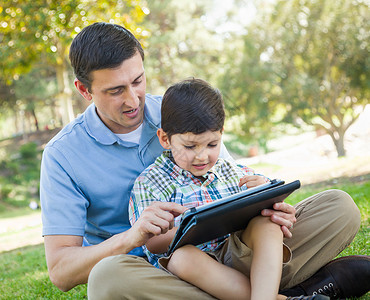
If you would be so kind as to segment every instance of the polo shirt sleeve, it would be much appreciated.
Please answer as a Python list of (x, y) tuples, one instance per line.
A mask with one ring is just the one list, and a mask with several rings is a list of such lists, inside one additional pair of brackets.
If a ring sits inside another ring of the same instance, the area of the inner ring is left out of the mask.
[(60, 151), (52, 146), (47, 146), (44, 151), (41, 166), (40, 189), (40, 196), (42, 212), (43, 230), (43, 236), (48, 235), (69, 235), (84, 236), (88, 203), (88, 201), (79, 188), (74, 175), (74, 168), (79, 166), (71, 166), (69, 162)]

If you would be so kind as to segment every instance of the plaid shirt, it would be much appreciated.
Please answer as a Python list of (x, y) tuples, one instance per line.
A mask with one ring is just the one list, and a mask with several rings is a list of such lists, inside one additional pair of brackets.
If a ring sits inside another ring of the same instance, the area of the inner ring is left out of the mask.
[[(171, 160), (172, 156), (171, 151), (164, 151), (162, 155), (139, 176), (136, 180), (132, 190), (129, 205), (129, 213), (130, 223), (133, 225), (140, 216), (144, 209), (150, 205), (155, 201), (168, 202), (174, 202), (182, 205), (188, 208), (196, 207), (211, 202), (247, 189), (245, 185), (239, 188), (239, 180), (246, 175), (256, 175), (252, 169), (240, 166), (230, 161), (219, 158), (216, 164), (204, 176), (204, 182), (197, 178), (189, 172), (179, 167)], [(227, 237), (226, 236), (198, 246), (202, 251), (213, 251), (223, 244)], [(157, 261), (164, 254), (154, 254), (148, 251), (144, 245), (144, 249), (151, 263), (157, 266)], [(175, 219), (175, 226), (178, 227), (181, 220), (181, 215)], [(266, 177), (266, 182), (269, 181)]]

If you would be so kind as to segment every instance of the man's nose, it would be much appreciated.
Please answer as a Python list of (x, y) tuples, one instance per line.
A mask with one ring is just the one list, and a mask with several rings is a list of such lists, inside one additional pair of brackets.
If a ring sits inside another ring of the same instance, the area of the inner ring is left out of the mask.
[(135, 108), (139, 105), (139, 98), (135, 92), (135, 91), (132, 87), (128, 87), (125, 92), (123, 102), (124, 100), (125, 105), (130, 107)]

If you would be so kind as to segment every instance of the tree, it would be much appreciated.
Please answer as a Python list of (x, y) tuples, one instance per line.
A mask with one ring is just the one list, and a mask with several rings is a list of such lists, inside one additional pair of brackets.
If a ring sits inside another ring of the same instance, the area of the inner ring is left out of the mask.
[(73, 0), (56, 1), (52, 0), (9, 0), (0, 4), (0, 41), (0, 67), (2, 71), (1, 78), (9, 84), (31, 69), (36, 62), (42, 61), (54, 67), (58, 85), (58, 95), (64, 111), (63, 118), (63, 124), (67, 123), (74, 117), (69, 76), (68, 49), (73, 37), (84, 27), (96, 21), (107, 21), (122, 24), (140, 37), (141, 29), (135, 25), (142, 20), (144, 13), (138, 2), (134, 0), (122, 0), (118, 1), (108, 0), (93, 1)]
[(344, 139), (345, 132), (354, 122), (363, 110), (364, 106), (368, 103), (370, 87), (370, 61), (369, 57), (370, 47), (369, 40), (370, 24), (368, 15), (369, 4), (362, 1), (343, 0), (337, 1), (294, 0), (290, 1), (278, 1), (266, 27), (270, 32), (271, 42), (267, 49), (271, 49), (269, 59), (275, 67), (276, 82), (281, 88), (280, 101), (285, 104), (285, 120), (293, 122), (298, 119), (322, 129), (330, 135), (336, 147), (338, 156), (345, 156)]
[(143, 21), (143, 25), (147, 30), (148, 37), (144, 44), (150, 46), (146, 48), (146, 56), (145, 67), (148, 80), (148, 90), (152, 93), (163, 93), (168, 86), (178, 81), (188, 77), (200, 77), (206, 80), (215, 82), (215, 77), (222, 46), (221, 40), (216, 38), (215, 34), (205, 26), (203, 18), (210, 4), (210, 0), (191, 0), (187, 1), (165, 0), (148, 1), (148, 7), (150, 12)]
[(243, 34), (234, 33), (225, 38), (225, 45), (226, 61), (223, 66), (224, 72), (220, 75), (218, 84), (222, 91), (225, 99), (225, 105), (228, 115), (228, 123), (232, 125), (233, 133), (244, 142), (250, 145), (257, 145), (267, 151), (269, 150), (267, 144), (268, 140), (274, 137), (277, 132), (276, 127), (276, 123), (281, 120), (275, 116), (277, 103), (273, 101), (280, 90), (273, 84), (275, 76), (272, 63), (264, 58), (264, 53), (270, 44), (265, 26), (268, 14), (264, 14), (266, 7), (259, 7), (259, 14), (252, 23), (248, 24)]

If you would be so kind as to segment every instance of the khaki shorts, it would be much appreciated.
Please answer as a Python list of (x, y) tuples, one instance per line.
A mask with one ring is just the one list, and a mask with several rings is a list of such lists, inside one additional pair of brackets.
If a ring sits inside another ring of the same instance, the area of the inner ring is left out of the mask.
[[(219, 262), (225, 265), (237, 270), (246, 275), (249, 276), (253, 256), (253, 252), (247, 245), (242, 242), (240, 238), (243, 231), (239, 231), (230, 235), (228, 239), (220, 246), (220, 248), (213, 252), (206, 252), (211, 256)], [(292, 257), (292, 253), (290, 249), (287, 245), (283, 244), (283, 263), (284, 265), (290, 262)], [(159, 258), (159, 267), (167, 271), (168, 262), (171, 256), (166, 257)]]

